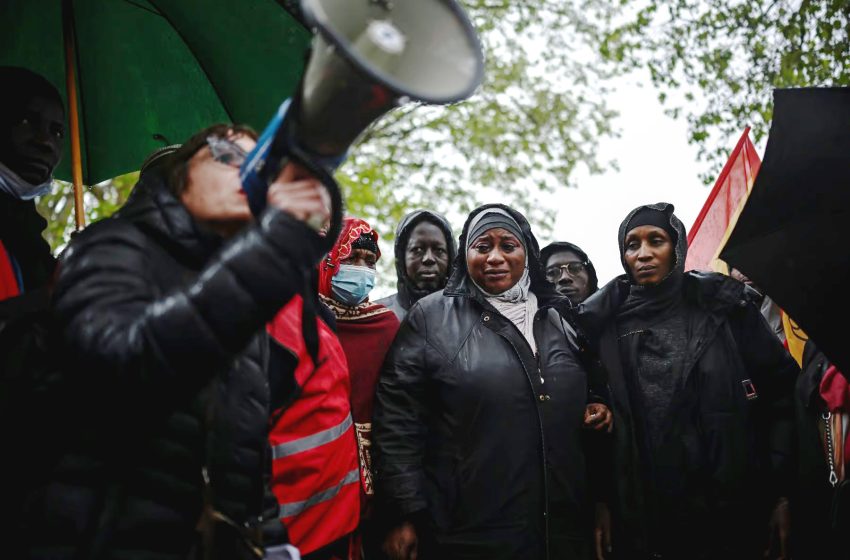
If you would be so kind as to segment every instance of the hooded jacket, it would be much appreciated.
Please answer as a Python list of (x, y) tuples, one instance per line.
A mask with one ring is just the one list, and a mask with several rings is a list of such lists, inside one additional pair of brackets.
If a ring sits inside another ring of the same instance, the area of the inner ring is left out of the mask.
[(598, 280), (596, 271), (592, 262), (584, 251), (575, 244), (567, 242), (554, 242), (541, 249), (540, 254), (541, 265), (545, 271), (546, 265), (550, 257), (554, 254), (559, 252), (568, 251), (575, 253), (583, 261), (587, 263), (586, 267), (588, 275), (588, 288), (591, 295), (597, 291), (598, 287)]
[(403, 320), (411, 306), (422, 297), (429, 293), (418, 289), (407, 275), (406, 268), (406, 251), (411, 232), (421, 221), (427, 221), (437, 226), (444, 233), (448, 254), (449, 269), (447, 273), (447, 279), (451, 271), (451, 267), (457, 256), (457, 249), (450, 224), (442, 214), (428, 210), (414, 210), (403, 217), (396, 230), (394, 249), (395, 265), (397, 276), (397, 293), (377, 301), (392, 310), (400, 322)]
[[(670, 276), (655, 287), (636, 288), (628, 273), (616, 278), (579, 306), (577, 321), (596, 347), (608, 375), (615, 421), (611, 502), (615, 551), (627, 559), (659, 554), (664, 558), (750, 558), (763, 544), (770, 509), (778, 496), (787, 496), (792, 478), (793, 417), (792, 394), (798, 368), (764, 321), (743, 284), (718, 273), (683, 272), (687, 248), (685, 230), (668, 203), (648, 206), (669, 215), (671, 227), (677, 232), (676, 264)], [(681, 305), (674, 312), (686, 314), (686, 340), (679, 377), (666, 412), (666, 430), (650, 456), (645, 436), (646, 420), (636, 387), (637, 374), (623, 358), (627, 338), (617, 334), (626, 307), (631, 305), (630, 317), (638, 316), (649, 322), (665, 310), (648, 297), (638, 306), (629, 297), (636, 289), (657, 295), (656, 300), (680, 296)], [(621, 225), (618, 242), (623, 256), (627, 224), (640, 207), (628, 215)], [(669, 293), (672, 285), (680, 294)]]
[(398, 519), (404, 516), (417, 520), (420, 543), (420, 558), (567, 559), (583, 557), (589, 532), (588, 499), (582, 418), (588, 398), (588, 379), (559, 310), (569, 303), (541, 277), (537, 243), (524, 216), (504, 205), (487, 205), (472, 211), (459, 242), (464, 246), (471, 218), (491, 207), (507, 211), (522, 228), (533, 294), (538, 298), (539, 309), (534, 319), (535, 355), (520, 331), (489, 304), (468, 277), (465, 255), (457, 255), (451, 278), (443, 291), (426, 296), (413, 305), (388, 354), (378, 385), (373, 429), (376, 472), (376, 498)]
[[(196, 527), (207, 492), (211, 505), (240, 525), (256, 528), (262, 523), (281, 538), (276, 505), (265, 483), (269, 468), (268, 433), (270, 399), (267, 369), (268, 340), (263, 327), (305, 282), (299, 271), (308, 270), (320, 259), (319, 238), (309, 227), (270, 207), (255, 224), (225, 243), (218, 236), (203, 231), (156, 174), (143, 174), (126, 204), (117, 214), (87, 228), (74, 239), (65, 254), (55, 294), (56, 351), (63, 355), (65, 409), (57, 412), (56, 436), (50, 444), (62, 448), (52, 476), (31, 499), (23, 534), (32, 558), (104, 557), (115, 558), (185, 559), (196, 538)], [(207, 472), (209, 487), (206, 492), (201, 470)]]

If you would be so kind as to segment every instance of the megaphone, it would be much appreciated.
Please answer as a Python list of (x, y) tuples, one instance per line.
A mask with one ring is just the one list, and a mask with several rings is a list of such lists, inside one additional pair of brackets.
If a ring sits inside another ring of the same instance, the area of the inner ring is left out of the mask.
[(447, 104), (465, 99), (478, 87), (483, 77), (483, 58), (479, 41), (466, 15), (454, 0), (301, 0), (303, 17), (315, 33), (309, 60), (300, 85), (292, 99), (286, 100), (267, 126), (241, 170), (241, 178), (252, 212), (257, 216), (265, 209), (267, 188), (289, 160), (297, 160), (313, 172), (327, 187), (332, 200), (332, 221), (326, 237), (329, 249), (336, 240), (342, 221), (342, 198), (331, 174), (341, 163), (355, 139), (378, 118), (393, 108), (411, 101), (433, 104)]

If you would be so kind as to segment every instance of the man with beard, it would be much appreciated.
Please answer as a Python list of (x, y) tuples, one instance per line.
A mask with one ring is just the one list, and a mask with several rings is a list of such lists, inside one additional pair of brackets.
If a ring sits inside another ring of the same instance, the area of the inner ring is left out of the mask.
[(411, 306), (422, 297), (443, 289), (447, 281), (450, 263), (454, 261), (456, 253), (451, 227), (445, 217), (438, 213), (428, 210), (415, 210), (404, 217), (397, 228), (395, 244), (395, 261), (398, 280), (397, 285), (399, 292), (376, 302), (390, 308), (402, 322)]

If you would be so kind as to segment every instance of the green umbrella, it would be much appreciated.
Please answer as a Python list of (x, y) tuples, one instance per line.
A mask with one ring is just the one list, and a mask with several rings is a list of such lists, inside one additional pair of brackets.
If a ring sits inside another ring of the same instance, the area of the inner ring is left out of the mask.
[(64, 92), (68, 105), (69, 128), (63, 160), (55, 176), (75, 183), (77, 227), (83, 227), (82, 184), (90, 185), (136, 169), (147, 154), (168, 143), (182, 142), (194, 132), (216, 122), (241, 122), (260, 130), (284, 99), (292, 94), (301, 76), (311, 35), (300, 20), (293, 1), (279, 0), (3, 0), (0, 4), (0, 65), (23, 66), (43, 75)]

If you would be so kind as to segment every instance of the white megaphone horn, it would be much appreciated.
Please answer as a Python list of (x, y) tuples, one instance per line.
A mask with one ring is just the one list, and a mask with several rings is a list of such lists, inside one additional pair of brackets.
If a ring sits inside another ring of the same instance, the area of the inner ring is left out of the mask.
[(258, 144), (243, 166), (241, 176), (253, 212), (258, 215), (264, 209), (267, 188), (288, 160), (295, 159), (306, 165), (326, 184), (333, 200), (332, 221), (328, 236), (330, 245), (335, 241), (342, 218), (342, 200), (330, 174), (342, 161), (350, 146), (362, 132), (384, 113), (408, 101), (445, 105), (465, 99), (480, 85), (483, 77), (483, 58), (479, 41), (466, 15), (454, 0), (302, 0), (301, 7), (305, 22), (316, 31), (311, 54), (300, 86), (291, 100), (286, 100), (258, 140)]

